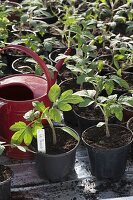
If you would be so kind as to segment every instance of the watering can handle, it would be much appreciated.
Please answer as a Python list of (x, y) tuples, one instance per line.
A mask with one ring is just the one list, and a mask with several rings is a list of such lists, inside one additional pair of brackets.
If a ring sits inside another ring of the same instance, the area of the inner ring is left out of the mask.
[[(22, 52), (31, 57), (37, 62), (44, 72), (48, 83), (48, 90), (49, 90), (51, 86), (52, 86), (56, 79), (58, 74), (58, 72), (55, 72), (54, 76), (54, 80), (51, 79), (51, 76), (49, 71), (44, 61), (39, 57), (37, 53), (33, 52), (31, 49), (21, 45), (9, 45), (7, 46), (2, 49), (0, 49), (0, 53), (4, 51), (9, 49), (18, 50)], [(56, 66), (57, 71), (59, 71), (64, 61), (64, 59), (62, 59), (56, 64), (55, 68)], [(69, 49), (65, 52), (65, 56), (66, 55), (70, 54), (70, 49)]]
[(51, 81), (51, 77), (48, 69), (44, 61), (39, 57), (37, 53), (34, 52), (30, 49), (26, 47), (19, 45), (10, 45), (8, 46), (7, 46), (2, 49), (0, 49), (0, 53), (6, 50), (10, 49), (14, 50), (18, 50), (22, 52), (31, 57), (37, 62), (44, 72), (48, 83), (48, 91), (50, 88), (52, 83)]

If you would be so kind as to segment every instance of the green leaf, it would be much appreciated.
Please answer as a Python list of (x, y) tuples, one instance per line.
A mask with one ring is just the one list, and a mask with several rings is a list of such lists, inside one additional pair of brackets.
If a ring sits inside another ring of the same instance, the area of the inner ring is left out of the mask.
[(83, 101), (83, 98), (78, 95), (74, 94), (70, 95), (69, 95), (65, 97), (63, 97), (65, 98), (60, 100), (59, 98), (58, 104), (61, 103), (75, 104), (77, 104)]
[(78, 76), (77, 79), (77, 84), (83, 84), (85, 82), (86, 74), (82, 74)]
[(126, 22), (126, 18), (122, 16), (116, 15), (113, 17), (113, 20), (116, 22), (125, 23)]
[(33, 138), (32, 131), (31, 127), (27, 127), (27, 128), (24, 135), (24, 142), (28, 147), (31, 143)]
[(46, 108), (43, 102), (35, 101), (33, 102), (32, 103), (33, 107), (38, 111), (39, 111), (43, 112)]
[(59, 122), (60, 123), (62, 119), (61, 114), (61, 113), (58, 109), (54, 108), (51, 108), (49, 111), (49, 115), (51, 119), (55, 122)]
[(11, 140), (11, 144), (16, 144), (20, 145), (23, 141), (24, 137), (24, 130), (20, 130), (16, 132), (15, 132), (12, 137)]
[(108, 80), (104, 85), (104, 87), (108, 95), (112, 94), (114, 88), (114, 84), (112, 80)]
[(118, 54), (114, 55), (114, 58), (117, 60), (122, 60), (126, 57), (125, 56), (121, 54)]
[(107, 101), (107, 98), (103, 96), (99, 96), (97, 99), (97, 100), (99, 103), (103, 103)]
[(60, 99), (61, 100), (68, 96), (73, 94), (73, 90), (67, 90), (61, 94)]
[(105, 122), (100, 122), (95, 126), (99, 127), (103, 127), (101, 126), (105, 125)]
[(96, 92), (95, 90), (82, 90), (80, 91), (74, 93), (74, 94), (84, 97), (88, 97), (93, 98), (95, 96)]
[(120, 96), (118, 100), (118, 102), (124, 105), (130, 106), (133, 107), (133, 97), (127, 96)]
[(85, 98), (84, 101), (79, 104), (79, 107), (85, 107), (89, 106), (94, 103), (94, 100), (93, 100), (89, 98)]
[(113, 57), (113, 62), (117, 70), (119, 70), (120, 67), (118, 61), (114, 58)]
[(57, 102), (55, 101), (59, 98), (61, 91), (60, 87), (55, 83), (50, 89), (48, 93), (48, 96), (51, 102)]
[(129, 89), (129, 86), (127, 82), (123, 79), (115, 75), (112, 75), (110, 78), (115, 82), (120, 85), (120, 86), (126, 88), (124, 89)]
[(27, 113), (25, 113), (23, 117), (25, 118), (23, 119), (26, 119), (28, 121), (33, 121), (34, 119), (34, 110), (32, 110), (28, 111)]
[(122, 75), (122, 69), (118, 69), (120, 70), (117, 70), (117, 74), (120, 78)]
[(17, 122), (10, 127), (10, 130), (13, 131), (19, 131), (21, 128), (22, 130), (26, 128), (26, 123), (20, 121), (18, 122)]
[(80, 141), (80, 137), (79, 136), (75, 130), (67, 126), (63, 126), (65, 127), (59, 127), (60, 129), (66, 132), (74, 138), (79, 142)]
[(43, 125), (41, 123), (37, 122), (35, 122), (32, 127), (32, 134), (36, 139), (37, 137), (37, 131), (38, 129), (42, 129), (43, 127)]
[(122, 121), (123, 117), (123, 109), (121, 105), (115, 104), (113, 104), (110, 106), (111, 114), (115, 114), (116, 118), (121, 121)]
[(72, 110), (72, 106), (71, 105), (66, 103), (61, 102), (59, 103), (58, 104), (58, 108), (62, 111), (68, 111)]
[(104, 64), (103, 60), (99, 60), (98, 63), (98, 71), (101, 72), (103, 68), (103, 64)]

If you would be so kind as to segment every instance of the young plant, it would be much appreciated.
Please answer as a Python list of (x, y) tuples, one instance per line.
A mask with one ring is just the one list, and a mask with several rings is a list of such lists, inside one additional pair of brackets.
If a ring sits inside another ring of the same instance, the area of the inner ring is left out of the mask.
[(64, 125), (62, 125), (62, 112), (65, 111), (70, 111), (73, 107), (69, 104), (77, 104), (83, 101), (82, 97), (78, 96), (79, 95), (74, 94), (72, 90), (68, 90), (62, 93), (61, 92), (61, 88), (56, 84), (54, 84), (51, 88), (48, 94), (48, 96), (51, 102), (52, 102), (52, 106), (50, 107), (46, 107), (43, 102), (33, 102), (33, 109), (28, 112), (24, 115), (25, 120), (26, 118), (27, 124), (21, 121), (17, 122), (10, 127), (10, 131), (11, 130), (15, 132), (11, 140), (11, 144), (15, 144), (20, 145), (23, 141), (28, 147), (31, 143), (34, 136), (35, 139), (37, 136), (37, 129), (41, 129), (46, 126), (42, 123), (47, 120), (47, 121), (52, 131), (53, 139), (53, 144), (56, 145), (56, 128), (53, 123), (57, 123), (58, 125), (57, 127), (61, 129), (69, 134), (79, 141), (79, 138), (75, 132), (70, 128)]
[[(119, 98), (117, 94), (112, 95), (113, 89), (115, 88), (114, 83), (116, 83), (123, 87), (127, 89), (129, 89), (128, 83), (126, 81), (115, 75), (111, 75), (109, 79), (105, 76), (97, 76), (97, 75), (94, 77), (88, 77), (87, 80), (88, 81), (93, 84), (94, 88), (94, 90), (83, 90), (75, 93), (77, 94), (83, 97), (84, 97), (84, 102), (79, 103), (79, 107), (85, 107), (89, 106), (93, 104), (95, 108), (96, 107), (99, 107), (102, 113), (104, 118), (104, 122), (101, 122), (96, 125), (99, 127), (105, 124), (106, 130), (106, 137), (110, 137), (109, 129), (108, 122), (109, 124), (109, 119), (111, 116), (115, 116), (118, 120), (122, 121), (123, 117), (123, 109), (125, 105), (132, 106), (133, 108), (133, 97), (125, 96), (120, 96)], [(107, 95), (105, 96), (101, 95), (104, 90), (106, 91)]]

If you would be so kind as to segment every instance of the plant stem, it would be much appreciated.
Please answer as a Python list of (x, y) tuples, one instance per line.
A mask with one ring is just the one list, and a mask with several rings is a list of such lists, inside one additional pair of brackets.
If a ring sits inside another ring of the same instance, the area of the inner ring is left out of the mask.
[(105, 121), (106, 134), (106, 137), (109, 138), (110, 136), (108, 123), (108, 117), (104, 115)]
[(70, 48), (70, 42), (71, 44), (70, 40), (71, 34), (70, 29), (68, 33), (68, 39), (67, 37), (68, 43), (68, 48)]
[(109, 138), (110, 136), (109, 128), (108, 121), (108, 115), (107, 117), (106, 112), (101, 106), (100, 104), (99, 107), (101, 110), (104, 116), (105, 123), (106, 133), (106, 137)]
[(56, 132), (55, 134), (55, 129), (51, 120), (47, 117), (46, 118), (46, 119), (48, 122), (51, 128), (53, 136), (53, 144), (55, 145), (57, 143)]

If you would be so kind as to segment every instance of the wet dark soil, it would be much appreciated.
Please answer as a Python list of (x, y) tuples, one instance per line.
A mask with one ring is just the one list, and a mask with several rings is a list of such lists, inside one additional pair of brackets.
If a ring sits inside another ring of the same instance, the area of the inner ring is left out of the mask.
[(131, 142), (132, 138), (132, 135), (130, 131), (122, 126), (121, 126), (115, 125), (117, 126), (109, 126), (110, 136), (111, 137), (106, 137), (105, 130), (105, 126), (103, 126), (99, 128), (95, 126), (96, 127), (91, 127), (90, 129), (86, 130), (85, 134), (84, 134), (83, 138), (87, 144), (88, 144), (95, 147), (99, 147), (107, 149), (116, 148), (123, 146)]
[(79, 108), (78, 106), (74, 106), (74, 111), (79, 115), (84, 118), (88, 119), (89, 120), (102, 120), (103, 121), (104, 120), (103, 115), (100, 109), (99, 108), (95, 108), (94, 105), (91, 105), (91, 106), (83, 108)]
[[(46, 153), (49, 154), (54, 155), (64, 153), (69, 151), (74, 148), (77, 144), (77, 142), (72, 136), (58, 128), (56, 128), (56, 132), (57, 142), (55, 145), (53, 144), (52, 131), (51, 132), (50, 128), (46, 128), (45, 130), (46, 134)], [(35, 146), (37, 146), (36, 143)]]

